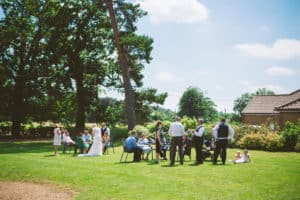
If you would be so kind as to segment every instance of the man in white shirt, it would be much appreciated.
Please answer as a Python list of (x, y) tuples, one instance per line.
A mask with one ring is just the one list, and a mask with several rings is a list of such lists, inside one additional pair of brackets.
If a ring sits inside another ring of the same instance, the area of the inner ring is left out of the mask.
[(196, 160), (195, 164), (198, 165), (203, 163), (203, 157), (202, 153), (203, 141), (205, 129), (203, 125), (203, 119), (198, 119), (198, 126), (194, 133), (194, 137), (193, 138), (195, 146), (196, 154)]
[(228, 140), (232, 139), (234, 136), (234, 131), (231, 127), (230, 125), (226, 124), (226, 120), (224, 119), (222, 119), (220, 123), (214, 127), (213, 131), (213, 135), (216, 140), (216, 147), (214, 153), (213, 165), (214, 164), (218, 163), (217, 162), (218, 155), (220, 154), (222, 160), (222, 164), (224, 165), (226, 160), (226, 155)]
[(174, 122), (170, 124), (169, 133), (171, 137), (170, 157), (170, 165), (174, 167), (176, 154), (177, 146), (178, 146), (180, 160), (180, 164), (183, 165), (183, 143), (182, 138), (184, 134), (184, 128), (182, 124), (181, 123), (181, 119), (180, 117), (176, 117)]

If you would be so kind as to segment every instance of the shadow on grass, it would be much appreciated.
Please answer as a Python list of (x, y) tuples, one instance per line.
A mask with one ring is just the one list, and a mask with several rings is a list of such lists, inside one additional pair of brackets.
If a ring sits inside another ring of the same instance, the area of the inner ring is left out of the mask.
[(167, 164), (165, 165), (161, 165), (161, 167), (171, 168), (181, 166), (179, 165), (175, 165), (177, 164), (173, 165)]
[(53, 151), (53, 146), (52, 142), (38, 142), (32, 141), (34, 142), (0, 142), (0, 150), (1, 148), (0, 154), (4, 154), (11, 153), (15, 154), (20, 153), (42, 153), (46, 152)]

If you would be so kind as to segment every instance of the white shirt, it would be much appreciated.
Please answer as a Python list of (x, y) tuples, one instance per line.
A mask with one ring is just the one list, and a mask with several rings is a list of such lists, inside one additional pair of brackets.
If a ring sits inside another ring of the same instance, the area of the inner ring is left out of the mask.
[(228, 133), (229, 133), (227, 138), (226, 137), (224, 138), (219, 138), (217, 137), (218, 133), (219, 125), (221, 124), (216, 125), (213, 129), (213, 134), (214, 138), (218, 139), (232, 139), (234, 136), (234, 131), (230, 125), (226, 124), (228, 127)]
[(202, 125), (200, 127), (199, 125), (195, 132), (195, 136), (202, 137), (204, 135), (205, 129)]
[(184, 128), (183, 125), (179, 122), (174, 122), (170, 124), (169, 133), (172, 137), (178, 137), (183, 136), (185, 131), (184, 132)]

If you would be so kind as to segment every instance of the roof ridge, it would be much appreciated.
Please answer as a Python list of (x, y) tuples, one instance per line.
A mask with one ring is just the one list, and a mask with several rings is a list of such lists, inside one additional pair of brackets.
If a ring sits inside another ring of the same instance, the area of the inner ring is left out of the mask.
[(290, 105), (298, 101), (300, 101), (300, 98), (298, 98), (290, 102), (283, 104), (279, 106), (275, 107), (275, 109), (279, 109), (286, 106)]
[(256, 96), (290, 96), (295, 94), (299, 92), (300, 92), (300, 89), (298, 89), (288, 94), (273, 94), (259, 95), (253, 95)]

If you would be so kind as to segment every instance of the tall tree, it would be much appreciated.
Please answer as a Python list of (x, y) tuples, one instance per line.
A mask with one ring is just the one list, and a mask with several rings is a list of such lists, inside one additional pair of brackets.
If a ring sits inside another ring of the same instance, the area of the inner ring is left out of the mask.
[(253, 94), (247, 93), (245, 93), (241, 95), (241, 97), (236, 98), (234, 101), (234, 105), (233, 110), (239, 115), (240, 115), (242, 111), (248, 104), (253, 97)]
[(127, 116), (127, 122), (129, 131), (135, 127), (136, 120), (134, 104), (134, 97), (132, 88), (129, 75), (129, 70), (128, 61), (127, 61), (123, 46), (121, 45), (120, 40), (118, 25), (116, 19), (114, 10), (112, 0), (106, 0), (107, 8), (108, 6), (109, 15), (111, 20), (111, 24), (114, 34), (114, 39), (115, 43), (118, 53), (118, 58), (122, 73), (124, 89), (125, 91), (125, 104)]
[(217, 112), (215, 106), (216, 106), (214, 102), (209, 98), (204, 96), (203, 92), (198, 88), (196, 87), (188, 87), (184, 92), (181, 98), (180, 97), (179, 108), (179, 113), (177, 113), (181, 116), (186, 116), (194, 118), (202, 117), (209, 121), (214, 119), (217, 115)]
[[(69, 1), (62, 3), (57, 2), (59, 8), (53, 20), (49, 22), (49, 26), (53, 27), (51, 41), (52, 46), (49, 47), (49, 52), (54, 60), (58, 63), (57, 68), (60, 71), (65, 75), (65, 78), (73, 82), (74, 88), (76, 92), (76, 127), (77, 131), (84, 130), (87, 106), (93, 102), (98, 98), (98, 86), (104, 82), (106, 73), (105, 65), (105, 59), (108, 55), (107, 47), (105, 45), (105, 40), (108, 36), (109, 18), (107, 17), (102, 3), (86, 0), (80, 1)], [(62, 66), (63, 70), (58, 68)]]
[(111, 21), (111, 25), (114, 33), (114, 41), (118, 54), (118, 61), (121, 69), (123, 86), (125, 93), (125, 105), (127, 117), (128, 130), (134, 128), (136, 122), (135, 105), (135, 90), (143, 85), (142, 82), (143, 76), (141, 72), (144, 67), (144, 62), (149, 63), (151, 59), (150, 55), (152, 50), (152, 46), (153, 40), (147, 36), (141, 35), (136, 35), (137, 28), (135, 24), (140, 17), (141, 17), (147, 14), (140, 9), (138, 4), (127, 3), (124, 1), (118, 1), (113, 5), (112, 0), (105, 0), (108, 10)]
[(27, 106), (27, 102), (30, 98), (33, 99), (37, 88), (38, 77), (42, 75), (45, 68), (41, 63), (48, 58), (43, 55), (43, 49), (48, 40), (47, 37), (48, 29), (44, 26), (47, 22), (47, 16), (51, 15), (51, 7), (48, 6), (48, 1), (31, 1), (19, 0), (17, 1), (1, 0), (0, 5), (3, 10), (4, 18), (0, 20), (0, 39), (1, 43), (0, 52), (0, 65), (6, 69), (7, 75), (7, 79), (4, 85), (11, 93), (11, 98), (10, 109), (11, 119), (13, 123), (12, 128), (12, 132), (15, 137), (19, 137), (22, 122), (24, 121), (28, 111)]

